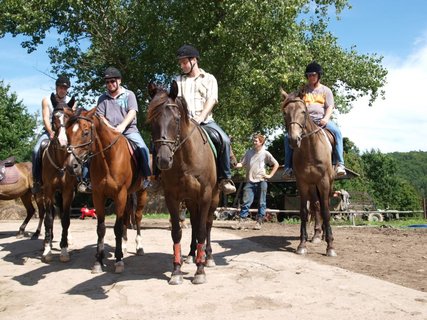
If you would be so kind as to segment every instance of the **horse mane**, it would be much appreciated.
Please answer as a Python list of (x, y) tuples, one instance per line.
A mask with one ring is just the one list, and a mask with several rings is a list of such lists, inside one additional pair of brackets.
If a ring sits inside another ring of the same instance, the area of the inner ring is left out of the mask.
[(81, 115), (82, 112), (87, 111), (85, 108), (81, 107), (80, 107), (76, 109), (74, 113), (68, 120), (66, 123), (66, 128), (70, 127), (71, 126), (78, 120)]

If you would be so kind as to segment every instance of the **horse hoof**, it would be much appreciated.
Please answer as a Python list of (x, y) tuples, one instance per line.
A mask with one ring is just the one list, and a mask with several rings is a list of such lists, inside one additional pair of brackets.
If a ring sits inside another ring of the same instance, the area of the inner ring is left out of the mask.
[(215, 267), (216, 265), (215, 261), (213, 260), (215, 259), (207, 259), (205, 263), (205, 266), (208, 267)]
[(333, 249), (329, 249), (326, 251), (326, 255), (329, 257), (336, 257), (337, 255), (335, 250)]
[(42, 258), (42, 262), (47, 263), (48, 263), (52, 262), (53, 258), (53, 256), (50, 252), (49, 254), (43, 255)]
[(297, 254), (302, 255), (306, 255), (308, 253), (307, 248), (301, 248), (299, 247), (296, 252)]
[(168, 283), (171, 285), (179, 285), (183, 283), (183, 276), (181, 275), (173, 275), (169, 281)]
[(143, 248), (139, 248), (138, 250), (137, 248), (136, 255), (140, 256), (144, 255), (144, 251)]
[(321, 243), (321, 239), (317, 237), (313, 238), (311, 241), (311, 243), (316, 244), (317, 244)]
[(60, 261), (63, 262), (68, 262), (70, 261), (70, 257), (69, 254), (64, 254), (66, 255), (61, 254), (60, 257)]
[(190, 255), (186, 257), (184, 261), (186, 264), (190, 264), (195, 263), (195, 257)]
[(202, 284), (206, 283), (206, 275), (204, 274), (196, 274), (193, 280), (192, 281), (193, 284)]
[(100, 263), (98, 262), (96, 262), (92, 268), (91, 271), (92, 274), (98, 274), (103, 272), (101, 271), (103, 271)]
[(123, 261), (119, 261), (115, 263), (115, 273), (119, 274), (123, 272), (124, 272), (124, 263)]
[(31, 236), (31, 240), (38, 240), (39, 238), (40, 233), (35, 233)]
[(22, 239), (24, 237), (24, 233), (20, 233), (20, 232), (16, 234), (16, 238), (18, 239)]

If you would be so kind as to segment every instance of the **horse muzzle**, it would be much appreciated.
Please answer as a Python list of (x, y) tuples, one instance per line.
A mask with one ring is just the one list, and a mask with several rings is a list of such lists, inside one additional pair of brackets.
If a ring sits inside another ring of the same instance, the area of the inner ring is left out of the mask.
[(299, 135), (294, 137), (290, 136), (289, 137), (289, 143), (293, 149), (300, 148), (302, 139), (303, 138)]
[(160, 147), (156, 156), (156, 163), (159, 169), (162, 170), (168, 170), (172, 168), (173, 160), (173, 154), (170, 150), (169, 148), (161, 147)]
[(70, 155), (67, 161), (66, 165), (66, 169), (69, 174), (75, 176), (81, 176), (82, 174), (82, 167), (81, 165), (76, 159), (73, 155)]

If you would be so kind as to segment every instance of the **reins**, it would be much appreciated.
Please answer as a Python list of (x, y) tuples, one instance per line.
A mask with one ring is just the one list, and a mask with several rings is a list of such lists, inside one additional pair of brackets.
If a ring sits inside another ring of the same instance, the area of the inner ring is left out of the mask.
[[(176, 119), (177, 123), (177, 131), (175, 140), (167, 139), (157, 139), (153, 142), (156, 143), (160, 143), (160, 145), (164, 145), (168, 146), (171, 151), (172, 155), (171, 154), (172, 158), (174, 155), (178, 150), (191, 136), (197, 127), (200, 131), (201, 129), (199, 124), (193, 119), (190, 120), (194, 122), (194, 126), (190, 133), (183, 139), (181, 141), (180, 137), (181, 129), (180, 117)], [(179, 106), (175, 103), (169, 103), (164, 105), (165, 107), (168, 106), (174, 107), (179, 109)], [(169, 146), (172, 144), (173, 148)]]
[[(306, 131), (307, 129), (307, 123), (309, 115), (308, 112), (306, 112), (304, 118), (304, 123), (302, 124), (296, 121), (293, 121), (286, 125), (288, 126), (292, 124), (297, 124), (301, 128), (303, 132), (301, 136), (301, 139), (305, 138), (317, 133), (322, 130), (325, 126), (319, 126), (314, 130), (307, 133)], [(298, 103), (302, 103), (304, 106), (305, 110), (307, 111), (307, 107), (305, 103), (302, 99), (291, 99), (293, 100), (286, 101), (286, 102), (283, 108), (284, 109), (288, 104), (293, 102)]]
[[(122, 135), (122, 134), (118, 135), (111, 143), (99, 151), (94, 153), (93, 154), (89, 148), (89, 151), (83, 156), (85, 157), (81, 158), (73, 151), (78, 148), (82, 148), (88, 146), (90, 147), (94, 142), (93, 133), (94, 129), (94, 125), (93, 121), (89, 118), (81, 116), (77, 116), (76, 118), (76, 122), (80, 119), (88, 121), (91, 125), (90, 136), (90, 141), (81, 144), (75, 145), (68, 145), (67, 148), (67, 152), (73, 155), (77, 162), (81, 165), (85, 163), (96, 156), (110, 149), (118, 140)], [(99, 118), (99, 116), (96, 115), (99, 121), (103, 121)]]

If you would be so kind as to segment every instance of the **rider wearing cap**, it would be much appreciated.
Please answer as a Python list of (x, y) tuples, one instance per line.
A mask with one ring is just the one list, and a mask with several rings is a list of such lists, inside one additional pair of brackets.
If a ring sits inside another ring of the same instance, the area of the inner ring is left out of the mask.
[(219, 135), (223, 146), (222, 150), (218, 150), (218, 162), (217, 160), (219, 186), (220, 190), (225, 194), (235, 193), (236, 189), (231, 179), (230, 160), (230, 139), (227, 134), (223, 131), (213, 119), (212, 114), (212, 110), (218, 101), (218, 87), (216, 77), (200, 68), (198, 64), (200, 56), (198, 50), (190, 45), (184, 45), (178, 49), (177, 54), (178, 62), (183, 73), (176, 78), (179, 91), (178, 96), (184, 97), (188, 105), (189, 115), (205, 129), (210, 136), (213, 130)]
[[(302, 88), (303, 97), (302, 97), (307, 107), (310, 116), (316, 124), (331, 131), (335, 138), (335, 144), (333, 160), (333, 164), (336, 164), (335, 171), (337, 176), (342, 176), (346, 174), (344, 163), (343, 148), (343, 138), (339, 128), (330, 118), (332, 114), (334, 106), (334, 99), (331, 89), (319, 82), (324, 72), (321, 65), (314, 61), (305, 68), (305, 75), (307, 79), (307, 84)], [(285, 157), (284, 174), (288, 176), (292, 176), (292, 150), (286, 135), (285, 138)]]
[[(70, 81), (68, 77), (64, 75), (60, 75), (57, 79), (55, 83), (56, 86), (55, 93), (52, 93), (51, 97), (43, 97), (42, 102), (42, 118), (44, 127), (34, 147), (32, 154), (32, 170), (34, 183), (32, 189), (33, 194), (41, 192), (42, 180), (42, 169), (41, 146), (42, 142), (45, 140), (53, 139), (54, 133), (52, 126), (53, 107), (51, 99), (56, 99), (57, 102), (69, 103), (70, 97), (66, 96), (70, 87)], [(76, 103), (71, 102), (74, 110), (76, 107)]]
[(137, 117), (138, 107), (135, 93), (121, 86), (122, 77), (120, 71), (113, 67), (108, 67), (104, 73), (104, 77), (107, 91), (99, 97), (97, 104), (97, 109), (96, 113), (101, 117), (105, 124), (114, 130), (123, 134), (129, 140), (135, 143), (137, 147), (136, 152), (138, 152), (143, 160), (141, 166), (142, 175), (144, 179), (143, 187), (146, 188), (149, 184), (148, 178), (151, 174), (151, 170), (149, 164), (149, 151), (137, 127)]

